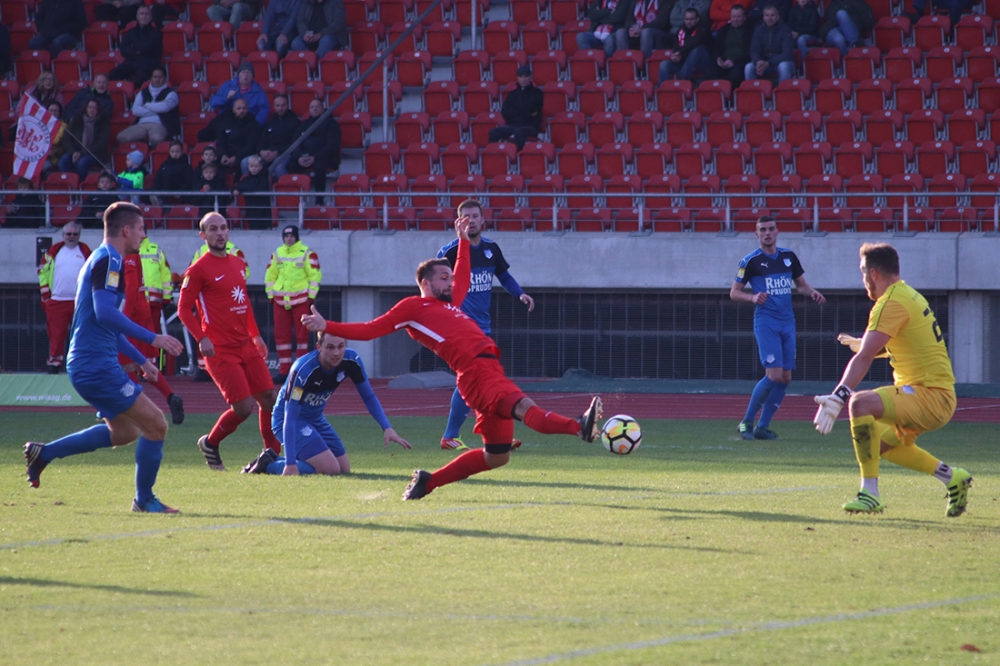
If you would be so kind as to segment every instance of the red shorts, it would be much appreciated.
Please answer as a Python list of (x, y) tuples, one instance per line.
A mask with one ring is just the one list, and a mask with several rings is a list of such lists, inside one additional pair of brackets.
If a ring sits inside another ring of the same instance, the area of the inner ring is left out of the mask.
[(265, 361), (250, 339), (241, 347), (215, 347), (215, 356), (205, 358), (207, 371), (218, 386), (226, 402), (231, 405), (264, 391), (274, 388), (274, 383)]
[(511, 413), (517, 402), (526, 397), (522, 390), (507, 377), (498, 359), (491, 357), (477, 357), (457, 376), (457, 385), (460, 393), (470, 407), (476, 411), (477, 418), (473, 432), (480, 434), (485, 444), (509, 444), (513, 441), (514, 421)]

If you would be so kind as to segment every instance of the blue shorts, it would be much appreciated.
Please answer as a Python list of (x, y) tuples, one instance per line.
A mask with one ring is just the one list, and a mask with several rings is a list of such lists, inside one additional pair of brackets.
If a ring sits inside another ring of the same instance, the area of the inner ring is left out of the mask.
[[(339, 436), (325, 418), (320, 422), (305, 422), (300, 424), (297, 432), (296, 447), (296, 459), (304, 462), (326, 450), (330, 450), (336, 458), (346, 454), (346, 450), (342, 441)], [(283, 429), (273, 429), (275, 435), (283, 444)]]
[(785, 370), (796, 370), (796, 340), (794, 320), (785, 322), (770, 320), (760, 321), (755, 319), (754, 326), (754, 332), (759, 350), (760, 360), (764, 368), (781, 368)]
[(117, 365), (115, 371), (110, 371), (101, 380), (89, 375), (80, 376), (71, 372), (70, 379), (73, 386), (80, 396), (98, 411), (98, 417), (102, 419), (112, 419), (125, 412), (132, 407), (142, 392), (142, 387), (127, 376)]

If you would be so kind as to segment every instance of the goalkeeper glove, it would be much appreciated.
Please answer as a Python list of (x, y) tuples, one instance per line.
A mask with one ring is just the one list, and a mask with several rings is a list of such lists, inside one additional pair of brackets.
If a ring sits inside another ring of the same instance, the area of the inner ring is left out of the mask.
[(832, 394), (819, 396), (815, 396), (814, 400), (819, 406), (813, 421), (816, 429), (819, 433), (825, 435), (830, 433), (845, 403), (852, 394), (851, 389), (842, 384), (837, 386)]

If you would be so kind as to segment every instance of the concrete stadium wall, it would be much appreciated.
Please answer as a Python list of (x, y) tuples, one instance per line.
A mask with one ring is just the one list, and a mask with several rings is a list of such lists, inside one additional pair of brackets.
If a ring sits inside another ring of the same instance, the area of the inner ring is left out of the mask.
[[(1000, 353), (996, 349), (996, 295), (1000, 290), (1000, 235), (979, 233), (927, 233), (909, 236), (890, 234), (785, 234), (780, 237), (779, 245), (793, 249), (802, 261), (807, 279), (816, 289), (860, 290), (858, 248), (864, 241), (887, 241), (900, 251), (903, 278), (917, 289), (949, 291), (953, 322), (951, 351), (959, 381), (976, 382), (989, 381), (989, 368)], [(752, 233), (726, 235), (693, 233), (645, 235), (529, 232), (489, 234), (502, 248), (519, 282), (526, 288), (573, 289), (729, 290), (739, 260), (758, 246)], [(380, 233), (376, 232), (304, 231), (301, 240), (318, 252), (324, 273), (323, 284), (343, 288), (345, 320), (365, 320), (381, 314), (377, 289), (414, 287), (414, 267), (455, 237), (452, 233), (418, 232)], [(0, 234), (0, 284), (30, 284), (35, 282), (36, 237), (47, 235), (59, 242), (59, 231), (5, 230)], [(269, 254), (281, 243), (278, 231), (235, 231), (230, 238), (245, 253), (251, 267), (250, 284), (261, 285)], [(176, 272), (181, 273), (202, 241), (196, 232), (154, 231), (151, 235), (161, 245)], [(372, 368), (375, 345), (358, 342), (355, 346)], [(100, 230), (83, 230), (83, 241), (94, 247), (102, 241)]]

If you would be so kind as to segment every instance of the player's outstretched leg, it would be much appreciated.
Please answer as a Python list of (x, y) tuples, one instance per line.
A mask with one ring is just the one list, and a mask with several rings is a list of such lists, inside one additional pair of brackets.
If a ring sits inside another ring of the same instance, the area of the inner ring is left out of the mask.
[(957, 468), (952, 468), (952, 481), (947, 485), (948, 497), (948, 501), (946, 512), (946, 517), (957, 517), (965, 513), (968, 501), (968, 495), (974, 478), (965, 470)]
[(432, 476), (431, 473), (421, 469), (416, 469), (413, 473), (411, 481), (403, 493), (403, 500), (417, 500), (422, 498), (430, 492), (426, 487)]
[(48, 464), (40, 458), (44, 445), (36, 442), (27, 442), (24, 446), (24, 457), (27, 462), (27, 481), (33, 488), (38, 488), (40, 484), (40, 475)]
[(537, 432), (544, 434), (565, 434), (578, 436), (585, 441), (592, 443), (599, 433), (599, 421), (603, 412), (602, 400), (595, 396), (587, 410), (579, 417), (575, 419), (569, 418), (552, 411), (546, 412), (529, 400), (523, 400), (517, 404), (515, 418), (520, 418), (526, 426)]
[(95, 451), (101, 448), (112, 447), (111, 432), (105, 422), (45, 444), (29, 442), (24, 445), (24, 456), (27, 461), (27, 481), (33, 487), (39, 487), (41, 473), (49, 462), (57, 458), (61, 458)]
[(580, 427), (580, 437), (587, 442), (593, 442), (599, 434), (599, 421), (603, 414), (603, 405), (600, 397), (595, 396), (588, 408), (578, 420)]

